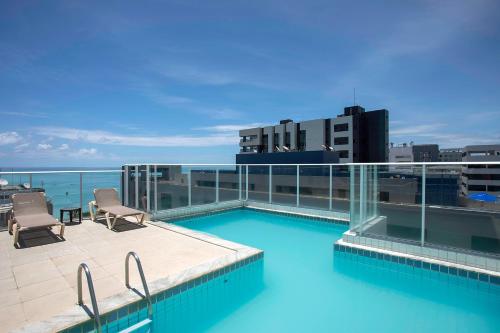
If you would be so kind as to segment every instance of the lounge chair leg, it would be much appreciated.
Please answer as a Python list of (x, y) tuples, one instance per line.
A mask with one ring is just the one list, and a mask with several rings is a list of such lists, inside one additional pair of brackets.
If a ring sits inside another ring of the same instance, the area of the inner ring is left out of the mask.
[(141, 224), (142, 225), (144, 221), (145, 217), (145, 214), (142, 214), (141, 217), (139, 224)]
[(19, 231), (20, 231), (18, 226), (16, 225), (14, 229), (14, 245), (15, 247), (18, 243), (19, 235)]
[(91, 200), (88, 204), (89, 210), (91, 221), (96, 222), (96, 217), (94, 213), (94, 202), (92, 201)]
[(65, 226), (66, 225), (62, 224), (60, 226), (60, 238), (63, 238), (64, 236)]
[(106, 212), (105, 215), (108, 227), (108, 229), (110, 229), (111, 231), (112, 227), (110, 219), (110, 215), (109, 212)]
[(112, 228), (110, 229), (113, 229), (117, 220), (118, 216), (115, 215), (112, 223)]
[(8, 221), (8, 231), (11, 235), (13, 231), (12, 229), (13, 225), (13, 221), (14, 220), (10, 219)]

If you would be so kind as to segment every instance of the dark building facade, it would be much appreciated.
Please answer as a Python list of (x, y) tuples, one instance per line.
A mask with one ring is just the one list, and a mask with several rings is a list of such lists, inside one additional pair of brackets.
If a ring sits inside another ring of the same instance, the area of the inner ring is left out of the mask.
[[(285, 164), (316, 163), (363, 163), (388, 162), (388, 111), (384, 109), (370, 111), (366, 112), (362, 106), (351, 106), (344, 108), (344, 113), (333, 118), (311, 120), (295, 123), (289, 119), (283, 120), (277, 125), (240, 130), (240, 152), (236, 157), (236, 162), (240, 164), (275, 163), (269, 161), (283, 160)], [(308, 154), (312, 152), (321, 152), (336, 153), (339, 161), (333, 162), (334, 154)], [(293, 154), (288, 156), (273, 157), (275, 154)]]

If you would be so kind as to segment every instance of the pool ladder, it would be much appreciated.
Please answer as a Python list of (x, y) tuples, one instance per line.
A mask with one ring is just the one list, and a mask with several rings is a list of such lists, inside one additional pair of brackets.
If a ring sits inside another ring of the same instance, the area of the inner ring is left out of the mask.
[[(120, 333), (131, 333), (137, 330), (152, 325), (152, 317), (153, 311), (151, 298), (140, 259), (138, 255), (135, 252), (131, 251), (126, 255), (125, 262), (125, 284), (127, 288), (133, 291), (147, 301), (148, 309), (148, 317), (141, 321), (119, 332)], [(82, 306), (87, 313), (94, 319), (96, 329), (98, 333), (102, 332), (101, 322), (93, 282), (89, 268), (86, 263), (81, 263), (78, 268), (77, 278), (78, 288), (78, 305)], [(144, 291), (144, 296), (136, 289), (130, 286), (129, 279), (129, 259), (131, 256), (135, 259), (142, 283)], [(89, 292), (92, 306), (92, 313), (84, 304), (82, 294), (82, 272), (85, 272)]]

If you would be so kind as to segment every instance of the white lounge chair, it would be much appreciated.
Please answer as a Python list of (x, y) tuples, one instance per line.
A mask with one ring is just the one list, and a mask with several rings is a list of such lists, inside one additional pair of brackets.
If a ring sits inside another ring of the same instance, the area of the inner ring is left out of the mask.
[(63, 239), (64, 233), (64, 224), (56, 220), (53, 216), (49, 214), (45, 197), (45, 194), (41, 192), (31, 192), (29, 193), (17, 193), (12, 195), (11, 197), (13, 205), (13, 215), (8, 224), (8, 230), (14, 234), (14, 246), (18, 244), (19, 238), (19, 234), (21, 231), (39, 228), (50, 228), (54, 226), (60, 226), (59, 238)]
[[(89, 209), (92, 221), (96, 222), (97, 216), (100, 213), (104, 213), (107, 223), (109, 229), (112, 230), (116, 223), (117, 219), (129, 216), (135, 216), (140, 225), (144, 224), (145, 213), (141, 211), (127, 207), (122, 205), (119, 199), (118, 192), (112, 188), (110, 189), (94, 189), (94, 193), (95, 201), (91, 201), (89, 204)], [(114, 219), (111, 221), (111, 216)]]

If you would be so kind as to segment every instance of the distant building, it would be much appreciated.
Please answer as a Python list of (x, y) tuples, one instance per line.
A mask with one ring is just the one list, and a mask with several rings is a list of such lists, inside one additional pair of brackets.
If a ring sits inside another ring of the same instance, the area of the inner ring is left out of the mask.
[(440, 149), (439, 154), (439, 158), (440, 162), (461, 162), (462, 160), (462, 148), (449, 148), (445, 149)]
[[(405, 143), (401, 144), (402, 145), (394, 146), (391, 142), (391, 146), (389, 150), (389, 162), (396, 163), (410, 163), (414, 162), (412, 146)], [(404, 170), (411, 171), (411, 165), (405, 165), (397, 166), (391, 165), (390, 168), (391, 171)]]
[(436, 144), (419, 144), (417, 145), (412, 145), (414, 163), (415, 162), (438, 162), (439, 160), (439, 146)]
[(495, 145), (476, 145), (463, 147), (462, 160), (465, 162), (480, 162), (485, 163), (480, 165), (470, 165), (462, 167), (462, 182), (461, 191), (464, 196), (476, 192), (488, 192), (494, 195), (500, 195), (500, 165), (488, 165), (487, 162), (496, 162), (500, 161), (500, 144)]
[[(240, 152), (236, 157), (236, 164), (269, 163), (277, 162), (268, 162), (284, 159), (289, 164), (302, 163), (334, 163), (335, 160), (341, 163), (364, 162), (388, 162), (388, 111), (384, 109), (365, 112), (364, 108), (359, 106), (344, 107), (344, 113), (334, 118), (312, 120), (295, 123), (291, 119), (282, 120), (279, 125), (240, 130)], [(282, 156), (289, 153), (289, 156)]]
[[(396, 163), (428, 162), (439, 162), (439, 146), (436, 144), (422, 144), (416, 145), (412, 143), (409, 144), (405, 143), (395, 146), (391, 142), (391, 146), (389, 149), (389, 162)], [(390, 168), (391, 171), (411, 171), (412, 167), (409, 165), (405, 165), (397, 166), (391, 165)]]

